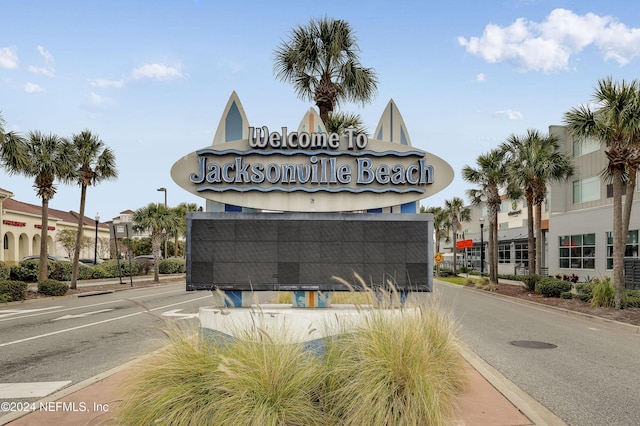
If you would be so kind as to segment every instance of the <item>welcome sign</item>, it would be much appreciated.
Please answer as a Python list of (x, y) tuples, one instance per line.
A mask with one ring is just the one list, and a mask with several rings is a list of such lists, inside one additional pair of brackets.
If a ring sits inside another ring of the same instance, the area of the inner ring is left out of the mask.
[(284, 126), (273, 132), (266, 126), (256, 127), (250, 126), (235, 91), (230, 98), (211, 146), (200, 149), (178, 160), (171, 170), (172, 177), (177, 184), (188, 191), (207, 199), (233, 205), (257, 209), (297, 212), (332, 212), (359, 211), (408, 204), (429, 196), (445, 188), (453, 180), (453, 171), (448, 164), (436, 156), (412, 147), (404, 122), (394, 103), (390, 100), (372, 137), (349, 128), (342, 134), (328, 133), (314, 109), (310, 109), (303, 118), (297, 130), (293, 131)]

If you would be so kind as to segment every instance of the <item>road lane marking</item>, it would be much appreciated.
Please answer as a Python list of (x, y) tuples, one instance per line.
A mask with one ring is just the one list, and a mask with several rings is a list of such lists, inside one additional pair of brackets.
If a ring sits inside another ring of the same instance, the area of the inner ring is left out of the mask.
[[(18, 315), (21, 313), (28, 313), (48, 309), (64, 308), (61, 306), (55, 306), (55, 307), (27, 310), (0, 310), (0, 322), (18, 319), (33, 317), (52, 313), (54, 312), (40, 312), (18, 317), (9, 315)], [(83, 305), (76, 307), (71, 307), (59, 310), (54, 313), (58, 313), (73, 310), (81, 309), (115, 303), (124, 301), (128, 299), (141, 299), (148, 297), (174, 293), (184, 293), (186, 290), (177, 290), (175, 291), (171, 291), (159, 293), (155, 293), (148, 295), (137, 296), (125, 299), (118, 299), (111, 301), (97, 303), (93, 304)], [(10, 314), (3, 315), (2, 313), (11, 312)], [(133, 289), (136, 290), (143, 290), (141, 289)]]
[(80, 314), (71, 315), (67, 315), (57, 318), (51, 320), (51, 321), (55, 321), (69, 319), (82, 318), (100, 313), (109, 312), (115, 310), (113, 309), (102, 309), (104, 310), (93, 311)]
[(28, 398), (39, 398), (44, 397), (71, 383), (71, 381), (54, 381), (52, 382), (36, 382), (14, 383), (0, 383), (0, 398), (5, 399)]
[(179, 319), (187, 319), (200, 317), (198, 313), (181, 313), (182, 309), (173, 309), (175, 310), (168, 311), (161, 314), (162, 316), (171, 317), (176, 317)]
[(76, 330), (106, 323), (139, 315), (149, 312), (165, 309), (199, 300), (211, 298), (211, 295), (188, 300), (151, 309), (122, 316), (86, 324), (39, 335), (0, 344), (0, 347), (8, 346), (33, 340)]
[[(54, 306), (52, 307), (43, 308), (35, 309), (16, 309), (2, 310), (0, 314), (0, 318), (3, 318), (15, 315), (25, 314), (35, 312), (54, 309), (63, 307), (61, 306)], [(49, 312), (44, 312), (45, 314)]]

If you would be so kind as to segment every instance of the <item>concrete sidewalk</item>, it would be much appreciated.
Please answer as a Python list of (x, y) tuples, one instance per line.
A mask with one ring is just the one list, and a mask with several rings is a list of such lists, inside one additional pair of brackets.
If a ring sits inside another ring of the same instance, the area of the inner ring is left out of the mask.
[[(538, 425), (566, 425), (561, 420), (516, 387), (474, 354), (463, 348), (469, 380), (467, 388), (458, 397), (458, 409), (454, 425), (459, 426), (515, 426)], [(122, 401), (122, 396), (118, 394), (118, 387), (127, 376), (148, 357), (155, 355), (149, 354), (53, 394), (39, 401), (35, 406), (44, 408), (21, 416), (21, 413), (12, 413), (0, 418), (0, 425), (24, 426), (61, 425), (67, 426), (115, 425), (118, 408)]]

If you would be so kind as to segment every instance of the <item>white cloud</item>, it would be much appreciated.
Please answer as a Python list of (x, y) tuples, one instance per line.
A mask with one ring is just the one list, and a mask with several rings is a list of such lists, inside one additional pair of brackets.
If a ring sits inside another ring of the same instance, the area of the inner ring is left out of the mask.
[(112, 100), (108, 98), (104, 97), (93, 92), (91, 92), (88, 96), (88, 102), (90, 107), (97, 108), (106, 108), (112, 105)]
[(91, 86), (95, 87), (104, 88), (120, 88), (124, 87), (125, 82), (122, 79), (118, 80), (110, 80), (98, 78), (90, 80), (89, 81)]
[(8, 47), (0, 48), (0, 68), (11, 69), (18, 69), (18, 63), (17, 48), (14, 46)]
[(28, 82), (24, 84), (23, 89), (25, 92), (30, 93), (35, 93), (44, 92), (43, 88), (37, 84)]
[(492, 116), (500, 118), (506, 118), (509, 120), (522, 120), (524, 115), (520, 112), (511, 110), (512, 109), (508, 109), (506, 110), (502, 110), (496, 111), (492, 113)]
[(486, 75), (483, 73), (479, 73), (476, 77), (475, 81), (479, 83), (485, 82), (486, 80)]
[(598, 50), (605, 60), (614, 59), (621, 67), (640, 54), (640, 28), (630, 28), (611, 17), (592, 14), (578, 15), (567, 9), (554, 9), (543, 22), (539, 23), (520, 18), (506, 27), (490, 24), (486, 26), (482, 36), (466, 38), (458, 36), (458, 43), (473, 55), (479, 56), (489, 63), (513, 62), (523, 71), (538, 71), (549, 72), (570, 69), (569, 60), (586, 48), (592, 46)]
[(162, 64), (148, 64), (141, 67), (134, 69), (131, 73), (131, 77), (135, 80), (149, 78), (147, 79), (165, 80), (169, 80), (178, 79), (183, 77), (183, 75), (179, 69), (166, 66)]
[(28, 72), (44, 75), (52, 78), (55, 74), (55, 61), (52, 54), (45, 49), (45, 48), (41, 46), (37, 46), (37, 49), (41, 57), (44, 59), (45, 65), (44, 67), (37, 67), (32, 65), (27, 68)]

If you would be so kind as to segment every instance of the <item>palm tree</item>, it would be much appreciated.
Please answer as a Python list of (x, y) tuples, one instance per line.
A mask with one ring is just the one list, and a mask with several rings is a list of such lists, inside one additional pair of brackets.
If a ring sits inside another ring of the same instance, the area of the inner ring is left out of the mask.
[(471, 211), (468, 207), (464, 206), (463, 198), (455, 197), (450, 200), (445, 200), (445, 204), (444, 211), (448, 218), (451, 225), (450, 229), (453, 235), (453, 273), (457, 274), (457, 234), (462, 228), (462, 222), (469, 222), (471, 217)]
[(507, 157), (509, 173), (512, 179), (523, 191), (527, 201), (528, 221), (528, 250), (529, 274), (541, 275), (542, 243), (541, 219), (542, 211), (542, 204), (546, 199), (548, 184), (569, 179), (576, 171), (571, 157), (560, 149), (559, 141), (555, 136), (543, 135), (537, 130), (529, 129), (525, 136), (511, 135), (500, 147)]
[(355, 128), (355, 133), (367, 133), (360, 116), (360, 115), (352, 113), (336, 112), (332, 112), (328, 117), (327, 121), (324, 123), (328, 133), (335, 133), (342, 134), (343, 131), (351, 127)]
[(73, 150), (69, 143), (57, 136), (52, 134), (47, 136), (38, 131), (30, 131), (26, 140), (15, 134), (9, 137), (3, 136), (1, 154), (3, 165), (9, 174), (20, 174), (34, 179), (34, 187), (42, 202), (41, 233), (39, 267), (39, 282), (47, 279), (47, 267), (48, 209), (49, 201), (53, 198), (56, 192), (56, 180), (66, 183), (71, 182), (75, 175)]
[(18, 170), (25, 168), (27, 164), (26, 147), (24, 139), (16, 132), (5, 132), (4, 126), (6, 122), (0, 114), (0, 164), (11, 174)]
[[(624, 282), (624, 258), (629, 220), (635, 187), (635, 177), (629, 178), (630, 173), (637, 172), (640, 125), (640, 84), (636, 79), (629, 83), (624, 81), (617, 83), (610, 77), (598, 81), (593, 97), (595, 109), (582, 105), (572, 109), (564, 115), (564, 121), (570, 134), (578, 138), (593, 137), (606, 147), (605, 152), (608, 162), (605, 173), (612, 178), (613, 194), (613, 279), (615, 293), (615, 305), (621, 309), (625, 307), (626, 293)], [(622, 191), (626, 183), (627, 187), (623, 217)]]
[(191, 212), (198, 211), (199, 207), (196, 203), (188, 203), (184, 202), (181, 203), (173, 209), (174, 213), (178, 216), (178, 221), (174, 227), (168, 230), (168, 234), (174, 236), (174, 256), (178, 257), (179, 253), (178, 240), (180, 236), (186, 234), (186, 213)]
[(473, 168), (469, 166), (463, 166), (462, 173), (463, 179), (480, 187), (468, 190), (467, 194), (473, 205), (487, 205), (489, 234), (488, 247), (489, 280), (491, 284), (498, 284), (498, 255), (497, 220), (502, 200), (500, 189), (506, 187), (509, 198), (518, 198), (517, 189), (509, 185), (505, 156), (503, 151), (495, 149), (488, 153), (480, 155), (476, 160), (477, 168)]
[(420, 206), (420, 213), (429, 213), (433, 215), (433, 224), (435, 236), (435, 247), (436, 253), (440, 253), (440, 243), (443, 238), (445, 239), (445, 242), (449, 242), (448, 234), (451, 226), (448, 220), (448, 217), (442, 207), (431, 207), (425, 208), (424, 206)]
[(78, 226), (75, 248), (72, 260), (73, 264), (72, 278), (70, 287), (75, 290), (77, 280), (79, 265), (79, 256), (83, 231), (83, 227), (85, 214), (86, 194), (88, 186), (96, 185), (103, 181), (117, 178), (117, 173), (115, 156), (112, 150), (108, 148), (98, 136), (94, 135), (88, 130), (84, 130), (78, 134), (73, 134), (71, 140), (72, 145), (76, 154), (77, 182), (81, 189), (81, 193)]
[(292, 31), (288, 41), (283, 41), (274, 52), (274, 73), (279, 80), (291, 83), (300, 99), (314, 101), (319, 110), (320, 118), (327, 124), (329, 115), (341, 101), (370, 102), (377, 92), (377, 76), (373, 69), (361, 67), (358, 56), (359, 50), (353, 30), (347, 21), (325, 17), (320, 19), (311, 19), (307, 26), (299, 26)]
[(178, 217), (171, 209), (160, 203), (150, 203), (145, 207), (139, 208), (134, 212), (133, 219), (135, 229), (145, 231), (143, 230), (151, 231), (152, 251), (154, 262), (154, 281), (159, 283), (159, 265), (163, 229), (171, 229), (177, 225), (178, 221)]

